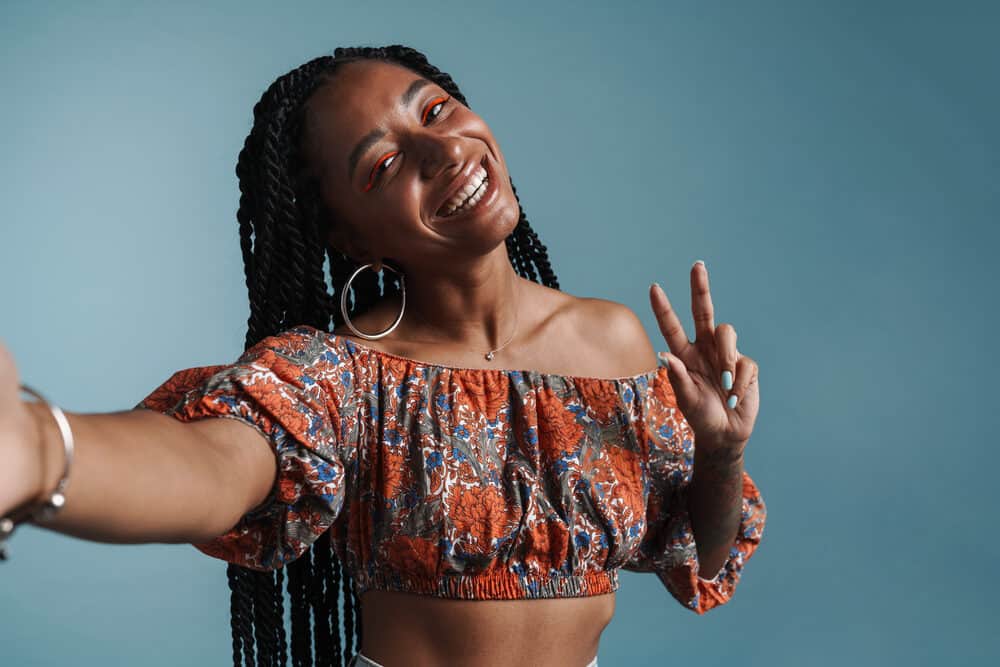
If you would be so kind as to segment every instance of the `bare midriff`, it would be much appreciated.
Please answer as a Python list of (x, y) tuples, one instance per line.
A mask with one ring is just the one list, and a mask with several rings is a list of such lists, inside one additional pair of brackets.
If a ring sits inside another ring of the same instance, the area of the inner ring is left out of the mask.
[(479, 667), (507, 667), (511, 665), (538, 665), (548, 667), (585, 667), (596, 657), (601, 634), (612, 618), (615, 606), (615, 593), (584, 597), (519, 600), (475, 600), (451, 599), (393, 591), (366, 591), (361, 599), (364, 636), (361, 653), (386, 667), (439, 667), (447, 665), (475, 665)]

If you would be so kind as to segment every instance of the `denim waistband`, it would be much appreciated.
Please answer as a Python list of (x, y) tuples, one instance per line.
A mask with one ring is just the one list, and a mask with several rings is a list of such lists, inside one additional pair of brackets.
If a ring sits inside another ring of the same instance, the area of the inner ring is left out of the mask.
[[(354, 655), (349, 663), (350, 667), (384, 667), (383, 665), (363, 655), (363, 654), (359, 652)], [(584, 667), (598, 667), (598, 659), (596, 655), (592, 661)]]

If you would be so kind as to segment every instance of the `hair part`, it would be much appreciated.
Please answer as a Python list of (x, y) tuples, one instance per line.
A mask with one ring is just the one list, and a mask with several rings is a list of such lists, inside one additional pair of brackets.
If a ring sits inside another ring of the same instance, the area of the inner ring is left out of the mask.
[[(306, 102), (321, 85), (333, 78), (341, 64), (362, 60), (377, 60), (398, 64), (435, 83), (468, 108), (469, 104), (450, 75), (431, 65), (423, 53), (403, 45), (337, 48), (332, 56), (317, 57), (276, 79), (253, 108), (253, 125), (235, 166), (241, 194), (237, 215), (250, 309), (245, 345), (247, 350), (264, 338), (304, 323), (329, 332), (343, 323), (338, 304), (342, 288), (358, 264), (325, 242), (334, 218), (321, 199), (318, 184), (308, 173), (302, 150)], [(337, 522), (300, 557), (278, 570), (262, 572), (230, 563), (227, 570), (231, 595), (231, 624), (234, 667), (285, 666), (288, 658), (282, 589), (286, 579), (290, 601), (291, 655), (294, 667), (346, 665), (362, 641), (363, 631), (352, 577), (336, 555), (332, 534)], [(551, 267), (546, 248), (530, 226), (511, 183), (519, 208), (519, 221), (505, 242), (513, 268), (520, 276), (558, 290), (559, 283)], [(381, 286), (377, 274), (367, 272), (354, 281), (347, 301), (350, 316), (362, 313), (383, 297), (399, 292), (399, 278), (387, 277)], [(343, 624), (337, 605), (343, 592)], [(328, 262), (330, 285), (323, 272)]]

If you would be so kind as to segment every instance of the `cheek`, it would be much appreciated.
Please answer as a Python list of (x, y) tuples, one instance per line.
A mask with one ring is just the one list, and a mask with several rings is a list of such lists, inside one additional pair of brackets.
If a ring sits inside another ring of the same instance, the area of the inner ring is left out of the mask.
[(421, 206), (423, 197), (427, 195), (425, 184), (421, 183), (419, 178), (407, 171), (398, 175), (388, 192), (384, 192), (376, 205), (371, 208), (370, 217), (377, 220), (376, 225), (380, 227), (386, 227), (397, 230), (419, 227), (422, 219)]
[(403, 212), (407, 217), (420, 216), (421, 206), (423, 198), (427, 196), (427, 189), (430, 185), (422, 181), (418, 175), (408, 172), (402, 180), (398, 183), (397, 191), (399, 212)]
[(400, 173), (387, 191), (383, 191), (370, 206), (365, 207), (364, 220), (367, 233), (373, 241), (382, 244), (394, 244), (397, 239), (412, 239), (414, 235), (425, 230), (421, 208), (422, 200), (427, 194), (420, 180), (407, 173)]

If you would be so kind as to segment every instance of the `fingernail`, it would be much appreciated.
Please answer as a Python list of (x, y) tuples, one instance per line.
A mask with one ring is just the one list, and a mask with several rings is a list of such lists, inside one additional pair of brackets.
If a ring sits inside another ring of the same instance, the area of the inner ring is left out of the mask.
[(736, 407), (737, 401), (737, 397), (735, 394), (728, 397), (727, 404), (730, 409), (734, 409)]
[(659, 284), (660, 283), (653, 281), (655, 282), (651, 283), (651, 287), (654, 286), (659, 289), (662, 289)]
[(707, 268), (704, 261), (699, 259), (694, 262), (694, 264), (701, 264)]
[(724, 389), (728, 391), (732, 389), (733, 385), (733, 375), (731, 371), (727, 370), (722, 372), (722, 384)]

